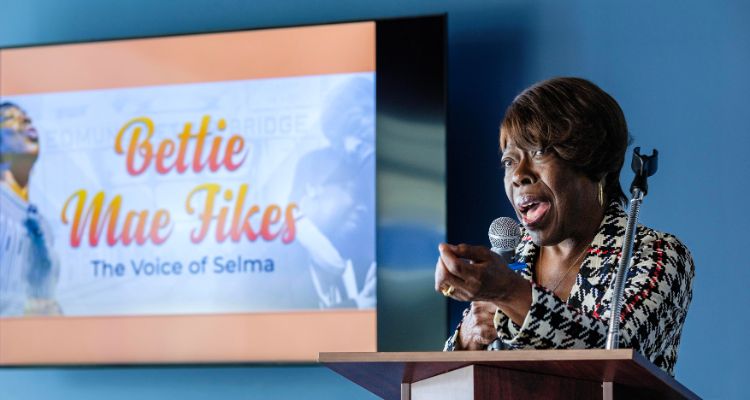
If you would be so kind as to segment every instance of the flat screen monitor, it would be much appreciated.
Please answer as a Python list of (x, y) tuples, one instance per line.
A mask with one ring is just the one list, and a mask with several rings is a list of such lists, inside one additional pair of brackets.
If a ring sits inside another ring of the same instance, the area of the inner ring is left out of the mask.
[[(2, 117), (0, 151), (0, 365), (47, 364), (314, 361), (319, 351), (376, 351), (378, 342), (379, 226), (386, 225), (379, 210), (380, 162), (394, 157), (381, 155), (379, 121), (401, 101), (392, 79), (377, 76), (381, 62), (386, 70), (404, 71), (395, 60), (380, 60), (388, 34), (378, 30), (403, 24), (369, 21), (334, 24), (0, 49), (0, 110)], [(389, 76), (404, 79), (410, 73), (396, 72)], [(443, 36), (434, 38), (442, 49)]]

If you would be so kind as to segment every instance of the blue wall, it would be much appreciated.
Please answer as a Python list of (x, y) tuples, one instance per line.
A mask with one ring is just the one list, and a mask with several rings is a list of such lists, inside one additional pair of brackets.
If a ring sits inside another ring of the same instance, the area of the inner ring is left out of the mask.
[[(182, 0), (109, 2), (78, 0), (1, 0), (0, 45), (15, 45), (335, 21), (448, 12), (449, 28), (449, 127), (460, 139), (449, 140), (449, 189), (469, 194), (465, 201), (449, 194), (451, 240), (484, 242), (485, 223), (506, 210), (496, 159), (496, 132), (499, 119), (514, 93), (537, 80), (559, 75), (580, 75), (596, 82), (621, 102), (637, 144), (661, 150), (660, 172), (652, 179), (641, 220), (652, 227), (675, 233), (692, 249), (697, 268), (693, 303), (685, 326), (676, 378), (705, 398), (741, 398), (742, 381), (747, 375), (744, 358), (750, 355), (750, 346), (745, 334), (750, 327), (750, 292), (745, 288), (750, 280), (750, 263), (744, 255), (744, 229), (750, 222), (744, 203), (750, 193), (750, 120), (748, 114), (750, 99), (750, 3), (742, 1), (707, 2), (593, 1), (422, 1), (384, 0), (376, 2), (279, 0)], [(368, 394), (319, 367), (206, 367), (81, 369), (0, 369), (0, 389), (4, 398), (159, 398), (174, 394), (181, 397), (276, 398), (368, 398)], [(464, 183), (450, 176), (458, 161), (467, 164), (465, 171), (481, 171)], [(622, 181), (629, 183), (631, 175), (626, 171)], [(481, 203), (471, 202), (474, 192)], [(485, 189), (468, 191), (474, 185)]]

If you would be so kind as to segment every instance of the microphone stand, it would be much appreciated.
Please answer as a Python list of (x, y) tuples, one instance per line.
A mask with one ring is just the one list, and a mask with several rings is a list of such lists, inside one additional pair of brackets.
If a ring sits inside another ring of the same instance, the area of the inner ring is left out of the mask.
[(629, 214), (624, 239), (621, 258), (614, 283), (614, 292), (611, 299), (612, 304), (606, 343), (607, 351), (619, 348), (620, 324), (620, 318), (623, 302), (625, 282), (627, 278), (627, 273), (630, 268), (638, 215), (641, 204), (648, 190), (647, 178), (657, 172), (658, 162), (658, 151), (654, 149), (650, 156), (640, 155), (640, 147), (636, 147), (633, 151), (631, 167), (636, 175), (631, 185), (630, 191), (633, 196), (629, 204)]

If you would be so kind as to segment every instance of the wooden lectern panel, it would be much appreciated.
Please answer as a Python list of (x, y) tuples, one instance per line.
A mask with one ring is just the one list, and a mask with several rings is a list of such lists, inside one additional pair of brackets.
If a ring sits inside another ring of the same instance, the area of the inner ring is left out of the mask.
[(518, 383), (519, 387), (524, 384), (523, 375), (530, 374), (537, 377), (535, 381), (538, 385), (544, 377), (550, 376), (549, 384), (563, 392), (570, 384), (570, 380), (583, 381), (583, 391), (588, 382), (598, 389), (605, 382), (612, 382), (609, 386), (615, 394), (637, 394), (641, 398), (680, 399), (699, 399), (695, 394), (632, 349), (612, 350), (523, 350), (488, 352), (484, 351), (435, 352), (353, 353), (320, 353), (319, 362), (384, 399), (401, 399), (401, 383), (411, 384), (450, 371), (471, 365), (486, 367), (475, 370), (475, 376), (497, 379), (498, 374), (507, 376), (504, 382)]
[(481, 365), (470, 365), (412, 383), (409, 400), (436, 400), (440, 399), (461, 400), (534, 399), (568, 399), (573, 400), (586, 399), (590, 400), (603, 398), (603, 391), (602, 384), (598, 382), (548, 375), (541, 375), (530, 372), (520, 371)]

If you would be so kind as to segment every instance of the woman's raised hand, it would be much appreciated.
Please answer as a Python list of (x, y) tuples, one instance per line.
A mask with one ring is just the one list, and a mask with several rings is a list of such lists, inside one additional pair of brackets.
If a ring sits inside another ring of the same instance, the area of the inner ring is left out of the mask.
[(500, 257), (487, 248), (480, 246), (472, 246), (464, 244), (456, 245), (441, 243), (439, 247), (440, 255), (436, 263), (435, 278), (435, 290), (446, 296), (462, 301), (482, 301), (491, 302), (513, 321), (517, 324), (522, 324), (531, 306), (531, 284), (521, 276), (510, 270)]
[(464, 301), (501, 301), (507, 294), (508, 287), (521, 278), (511, 271), (497, 254), (482, 246), (472, 246), (464, 244), (454, 245), (443, 243), (439, 245), (440, 255), (436, 264), (435, 279), (435, 289), (440, 292), (457, 300)]

